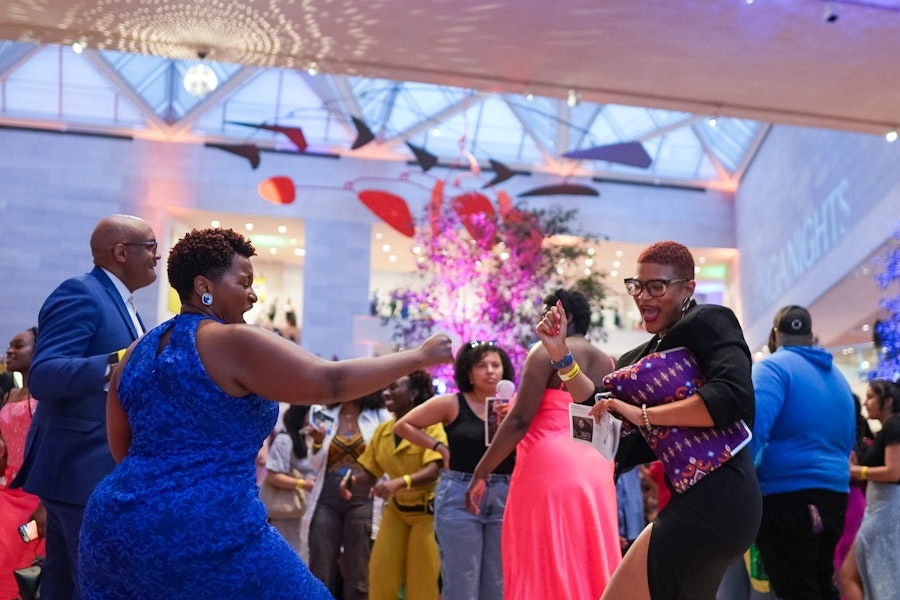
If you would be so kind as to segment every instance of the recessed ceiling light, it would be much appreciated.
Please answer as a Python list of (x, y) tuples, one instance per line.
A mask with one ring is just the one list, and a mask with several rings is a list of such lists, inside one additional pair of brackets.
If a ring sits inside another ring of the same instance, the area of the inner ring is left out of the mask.
[(282, 234), (286, 233), (287, 229), (287, 227), (283, 225), (279, 225), (277, 228), (278, 232)]
[(212, 220), (210, 224), (212, 228), (218, 228), (221, 226), (220, 221), (216, 220)]
[(251, 231), (254, 229), (254, 224), (249, 222), (245, 224), (245, 226), (246, 230)]
[(295, 248), (293, 253), (297, 256), (305, 256), (306, 253), (304, 248)]
[(390, 244), (383, 244), (382, 246), (382, 250), (385, 252), (389, 252), (391, 249), (391, 248)]

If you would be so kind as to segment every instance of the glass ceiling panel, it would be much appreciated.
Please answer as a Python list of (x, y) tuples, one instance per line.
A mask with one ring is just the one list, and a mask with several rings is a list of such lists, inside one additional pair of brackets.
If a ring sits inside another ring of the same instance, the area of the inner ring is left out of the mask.
[(101, 52), (103, 56), (123, 79), (129, 82), (136, 91), (141, 92), (148, 86), (159, 73), (164, 70), (170, 61), (154, 56), (139, 54), (131, 54), (115, 51), (106, 50)]
[(0, 41), (0, 76), (9, 68), (32, 50), (35, 44), (6, 41)]
[[(610, 104), (605, 106), (604, 113), (606, 118), (611, 120), (616, 124), (616, 128), (621, 137), (615, 141), (626, 141), (635, 139), (648, 132), (658, 128), (651, 115), (647, 109), (642, 108)], [(604, 143), (614, 141), (606, 137)], [(596, 136), (601, 134), (592, 131)]]
[(518, 118), (525, 126), (527, 137), (531, 145), (536, 147), (537, 142), (533, 139), (536, 137), (542, 145), (552, 153), (556, 153), (557, 133), (560, 124), (557, 117), (558, 100), (542, 97), (534, 97), (528, 98), (516, 95), (506, 95), (505, 99), (508, 104), (513, 107)]
[(696, 138), (690, 130), (676, 130), (666, 134), (660, 138), (660, 144), (656, 153), (654, 163), (651, 168), (656, 175), (667, 176), (673, 173), (678, 173), (682, 177), (696, 180), (699, 166), (704, 153), (703, 149), (697, 142)]
[(718, 118), (716, 122), (716, 127), (702, 127), (703, 134), (707, 143), (713, 150), (720, 161), (731, 173), (738, 168), (746, 153), (748, 144), (755, 138), (761, 127), (758, 122), (743, 119), (727, 118)]
[(59, 46), (47, 46), (22, 65), (9, 74), (4, 86), (6, 113), (18, 116), (69, 120), (86, 124), (145, 125), (145, 121), (138, 111), (124, 100), (112, 84), (102, 76), (84, 57)]
[(309, 143), (316, 146), (347, 145), (352, 143), (353, 136), (345, 126), (336, 126), (334, 116), (323, 108), (323, 99), (312, 90), (301, 73), (296, 71), (271, 68), (262, 70), (243, 84), (226, 98), (210, 107), (196, 123), (194, 131), (229, 135), (233, 135), (247, 141), (272, 141), (287, 148), (296, 148), (281, 133), (229, 123), (234, 122), (300, 127)]
[[(348, 77), (347, 79), (356, 96), (357, 101), (362, 110), (364, 119), (373, 130), (384, 128), (388, 136), (396, 135), (416, 125), (426, 121), (447, 108), (460, 104), (473, 93), (466, 89), (415, 83), (402, 83), (380, 79), (364, 79), (356, 77)], [(440, 125), (437, 121), (431, 125)]]
[[(191, 116), (193, 133), (292, 146), (282, 134), (226, 123), (232, 121), (301, 127), (312, 149), (327, 147), (338, 152), (348, 150), (356, 135), (345, 111), (358, 109), (371, 131), (388, 139), (401, 136), (439, 156), (443, 162), (458, 161), (462, 150), (472, 152), (481, 163), (491, 158), (541, 169), (547, 159), (571, 150), (641, 139), (654, 161), (647, 170), (601, 161), (585, 161), (585, 165), (602, 171), (604, 177), (617, 173), (698, 184), (719, 182), (720, 176), (703, 145), (730, 174), (747, 161), (745, 156), (763, 130), (763, 124), (742, 119), (720, 118), (716, 128), (709, 127), (705, 118), (681, 112), (617, 105), (599, 105), (583, 102), (569, 109), (559, 98), (526, 97), (520, 94), (492, 95), (461, 88), (329, 75), (308, 76), (295, 70), (263, 69), (207, 107), (203, 99), (189, 95), (181, 84), (184, 72), (197, 60), (180, 61), (109, 51), (100, 53), (122, 80), (110, 81), (91, 61), (98, 55), (77, 55), (67, 46), (46, 46), (28, 57), (33, 45), (3, 41), (0, 45), (0, 83), (5, 104), (0, 107), (0, 120), (4, 116), (47, 120), (89, 128), (92, 123), (137, 128), (149, 126), (140, 111), (150, 109), (172, 126), (200, 105), (203, 113)], [(205, 61), (219, 75), (220, 85), (241, 70), (241, 66)], [(123, 85), (128, 84), (146, 103), (146, 108), (130, 106)], [(341, 90), (350, 90), (351, 98), (337, 97)], [(560, 139), (567, 140), (568, 148), (556, 148)], [(567, 136), (559, 136), (559, 127), (568, 127)]]

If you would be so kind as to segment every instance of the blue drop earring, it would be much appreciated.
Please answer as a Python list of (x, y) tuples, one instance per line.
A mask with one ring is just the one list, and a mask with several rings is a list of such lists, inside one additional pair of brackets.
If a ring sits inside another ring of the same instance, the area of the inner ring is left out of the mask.
[(213, 298), (211, 294), (207, 292), (202, 295), (201, 298), (202, 303), (206, 306), (210, 306), (213, 302)]

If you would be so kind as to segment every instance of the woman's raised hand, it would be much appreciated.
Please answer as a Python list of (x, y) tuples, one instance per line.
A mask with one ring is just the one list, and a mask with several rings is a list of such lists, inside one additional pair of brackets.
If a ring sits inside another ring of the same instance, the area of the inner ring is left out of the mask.
[(559, 360), (569, 352), (565, 342), (568, 323), (561, 301), (557, 301), (556, 305), (550, 308), (543, 316), (536, 328), (536, 332), (543, 345), (548, 351), (552, 360)]

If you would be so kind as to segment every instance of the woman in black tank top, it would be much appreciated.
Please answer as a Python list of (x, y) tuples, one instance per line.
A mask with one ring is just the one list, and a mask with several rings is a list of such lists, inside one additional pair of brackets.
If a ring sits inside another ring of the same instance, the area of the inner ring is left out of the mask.
[[(441, 596), (446, 600), (502, 600), (503, 588), (500, 545), (502, 518), (515, 456), (509, 456), (489, 477), (478, 516), (468, 512), (465, 505), (465, 492), (473, 471), (485, 450), (485, 399), (496, 394), (496, 385), (501, 379), (514, 380), (514, 371), (507, 353), (494, 342), (473, 341), (464, 345), (457, 354), (453, 375), (460, 393), (436, 396), (412, 410), (397, 422), (394, 432), (420, 447), (436, 449), (444, 458), (444, 469), (436, 491), (435, 504), (435, 532), (440, 550), (443, 587)], [(442, 422), (448, 438), (447, 446), (428, 435), (423, 429)]]

